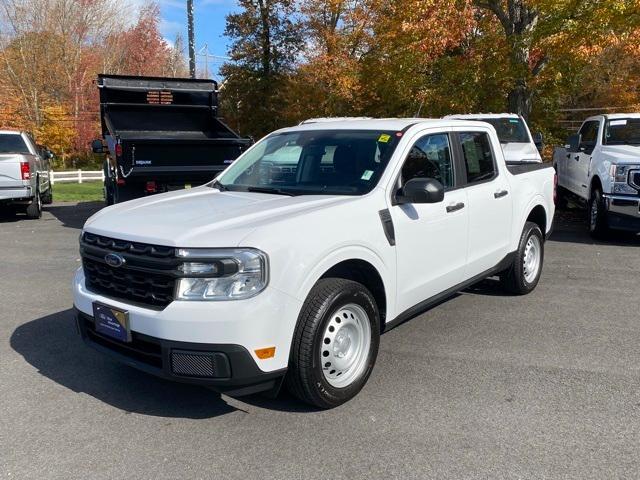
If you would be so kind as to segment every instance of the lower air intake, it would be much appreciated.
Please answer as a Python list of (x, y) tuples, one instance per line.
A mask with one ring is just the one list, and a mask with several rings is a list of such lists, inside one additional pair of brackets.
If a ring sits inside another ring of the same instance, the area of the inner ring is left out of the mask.
[(220, 353), (172, 350), (171, 355), (171, 371), (176, 375), (189, 377), (212, 378), (229, 377), (229, 370), (228, 361), (225, 355)]

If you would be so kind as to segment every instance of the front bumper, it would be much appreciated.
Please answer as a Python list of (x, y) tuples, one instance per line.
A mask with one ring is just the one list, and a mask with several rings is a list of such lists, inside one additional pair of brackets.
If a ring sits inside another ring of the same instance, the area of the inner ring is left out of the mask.
[(240, 345), (191, 343), (170, 341), (132, 332), (132, 342), (124, 343), (96, 332), (93, 317), (76, 310), (76, 318), (78, 330), (84, 342), (89, 346), (121, 362), (150, 374), (169, 380), (206, 386), (231, 395), (243, 395), (270, 390), (277, 390), (284, 376), (286, 369), (265, 373), (259, 369), (248, 351)]
[(612, 195), (604, 195), (605, 201), (605, 205), (608, 211), (608, 227), (615, 229), (633, 231), (640, 231), (640, 198), (632, 196)]
[[(221, 391), (229, 391), (234, 394), (243, 394), (239, 390), (261, 384), (264, 390), (271, 386), (263, 384), (283, 376), (288, 364), (290, 347), (301, 302), (288, 295), (270, 287), (258, 295), (246, 300), (209, 302), (174, 301), (162, 310), (155, 310), (109, 298), (86, 289), (83, 270), (79, 267), (73, 280), (74, 306), (78, 311), (80, 332), (87, 343), (101, 351), (144, 371), (177, 381), (207, 385)], [(105, 304), (129, 312), (129, 323), (133, 338), (140, 340), (136, 353), (128, 350), (126, 344), (97, 336), (93, 327), (93, 302)], [(207, 378), (177, 375), (172, 363), (172, 352), (177, 350), (192, 352), (219, 353), (223, 356), (212, 355), (222, 370), (214, 372), (216, 377)], [(254, 350), (275, 346), (275, 354), (272, 358), (259, 359)], [(141, 357), (148, 349), (157, 355), (150, 365), (148, 357)], [(227, 361), (230, 374), (226, 374), (223, 366)]]

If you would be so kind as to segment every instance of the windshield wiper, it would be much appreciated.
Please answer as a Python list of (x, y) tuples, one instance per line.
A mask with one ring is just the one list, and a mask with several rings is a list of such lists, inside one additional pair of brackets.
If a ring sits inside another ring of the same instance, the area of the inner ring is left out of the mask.
[(217, 180), (214, 180), (210, 185), (211, 188), (215, 188), (221, 191), (227, 191), (228, 189), (227, 187), (222, 184)]
[(263, 193), (269, 193), (290, 196), (295, 196), (293, 193), (281, 190), (281, 189), (273, 187), (261, 187), (251, 186), (246, 188), (246, 190), (250, 192)]

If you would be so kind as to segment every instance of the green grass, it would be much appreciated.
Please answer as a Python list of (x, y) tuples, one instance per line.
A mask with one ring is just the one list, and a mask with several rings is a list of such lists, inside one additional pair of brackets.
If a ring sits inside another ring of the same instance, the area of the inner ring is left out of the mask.
[(93, 181), (91, 182), (85, 182), (81, 184), (75, 183), (57, 183), (53, 185), (53, 198), (55, 202), (75, 202), (98, 201), (103, 201), (103, 183), (99, 181)]

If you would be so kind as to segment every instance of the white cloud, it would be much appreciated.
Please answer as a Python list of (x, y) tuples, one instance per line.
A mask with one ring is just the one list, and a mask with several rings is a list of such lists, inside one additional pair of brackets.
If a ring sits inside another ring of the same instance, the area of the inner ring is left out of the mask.
[(182, 23), (177, 21), (170, 21), (162, 18), (160, 22), (159, 28), (161, 33), (165, 39), (168, 38), (175, 38), (177, 33), (181, 33), (185, 30), (186, 26)]

